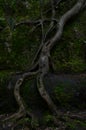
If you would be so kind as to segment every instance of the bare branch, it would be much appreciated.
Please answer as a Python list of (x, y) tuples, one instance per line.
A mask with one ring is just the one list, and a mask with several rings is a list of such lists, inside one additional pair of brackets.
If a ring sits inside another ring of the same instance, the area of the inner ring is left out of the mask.
[(48, 34), (51, 30), (53, 28), (54, 22), (52, 19), (54, 19), (55, 15), (55, 9), (54, 4), (54, 0), (51, 0), (52, 13), (51, 22), (49, 26), (49, 28), (45, 34), (44, 40), (45, 40)]
[[(56, 4), (55, 2), (54, 7), (56, 10), (58, 6), (62, 0), (56, 0)], [(46, 11), (43, 13), (46, 14), (53, 9), (51, 7)]]
[(29, 25), (27, 26), (31, 25), (35, 25), (40, 23), (40, 20), (33, 21), (27, 20), (23, 20), (25, 21), (22, 21), (16, 24), (15, 27), (15, 28), (21, 25)]
[(11, 51), (11, 50), (10, 46), (8, 42), (4, 42), (5, 45), (8, 51), (9, 54)]
[(71, 9), (62, 16), (58, 24), (59, 26), (58, 25), (58, 30), (52, 39), (50, 39), (50, 42), (48, 46), (50, 50), (53, 46), (54, 46), (56, 41), (58, 42), (60, 39), (62, 35), (64, 26), (66, 23), (70, 18), (78, 13), (80, 13), (78, 12), (82, 9), (85, 2), (85, 0), (78, 0), (78, 1), (72, 9)]
[(44, 31), (43, 18), (43, 0), (40, 0), (40, 5), (41, 17), (41, 24), (42, 36), (42, 42), (41, 40), (42, 44), (44, 40)]

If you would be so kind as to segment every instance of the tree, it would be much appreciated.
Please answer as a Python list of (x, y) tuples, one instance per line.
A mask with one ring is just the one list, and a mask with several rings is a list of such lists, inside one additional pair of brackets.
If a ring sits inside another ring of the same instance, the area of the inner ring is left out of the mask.
[[(20, 86), (22, 85), (26, 78), (33, 78), (33, 76), (36, 76), (37, 86), (38, 91), (40, 95), (44, 100), (48, 106), (52, 113), (54, 118), (54, 123), (58, 125), (60, 125), (63, 123), (59, 120), (65, 116), (67, 116), (71, 118), (77, 118), (81, 120), (82, 120), (83, 116), (82, 118), (80, 114), (74, 114), (76, 115), (70, 114), (65, 114), (58, 111), (57, 107), (48, 93), (44, 85), (44, 77), (48, 74), (52, 67), (52, 71), (54, 70), (52, 61), (51, 57), (51, 53), (52, 49), (55, 45), (55, 44), (59, 44), (59, 40), (61, 39), (63, 32), (64, 27), (69, 20), (74, 16), (80, 13), (80, 11), (86, 7), (86, 3), (85, 0), (78, 0), (74, 6), (67, 11), (61, 16), (59, 20), (56, 18), (57, 8), (62, 1), (63, 0), (52, 0), (44, 2), (43, 0), (38, 1), (34, 3), (32, 0), (32, 4), (37, 4), (37, 7), (40, 13), (40, 15), (38, 14), (36, 14), (40, 16), (33, 18), (37, 20), (27, 20), (19, 21), (18, 23), (14, 22), (16, 21), (13, 15), (16, 14), (14, 10), (15, 10), (15, 5), (20, 6), (27, 8), (31, 8), (31, 3), (30, 3), (27, 1), (22, 0), (21, 2), (20, 0), (16, 1), (17, 0), (7, 2), (6, 0), (5, 0), (4, 7), (5, 18), (6, 20), (10, 30), (11, 30), (8, 38), (6, 42), (5, 41), (5, 45), (10, 55), (11, 53), (11, 48), (8, 42), (12, 40), (12, 33), (14, 30), (15, 29), (20, 27), (24, 25), (30, 26), (31, 29), (30, 29), (29, 33), (33, 33), (38, 27), (41, 34), (41, 43), (38, 48), (37, 52), (34, 57), (30, 68), (25, 71), (17, 72), (16, 73), (11, 80), (14, 81), (12, 80), (16, 79), (14, 85), (14, 95), (17, 102), (19, 106), (19, 111), (14, 114), (3, 119), (3, 121), (17, 120), (23, 118), (27, 115), (34, 120), (34, 116), (32, 112), (28, 111), (25, 106), (25, 104), (20, 95)], [(5, 27), (1, 26), (0, 29), (1, 27), (0, 31), (3, 31)], [(48, 18), (46, 18), (47, 13), (48, 14), (51, 16)], [(44, 9), (46, 5), (48, 6), (47, 10)], [(10, 85), (12, 85), (10, 80), (9, 86)], [(45, 26), (46, 24), (47, 26), (47, 27)], [(48, 25), (49, 22), (49, 27)]]

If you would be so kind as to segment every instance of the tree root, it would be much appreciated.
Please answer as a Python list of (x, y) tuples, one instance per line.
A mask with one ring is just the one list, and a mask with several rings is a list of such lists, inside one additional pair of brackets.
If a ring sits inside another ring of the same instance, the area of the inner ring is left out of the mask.
[(58, 115), (57, 109), (54, 103), (45, 89), (43, 82), (43, 78), (44, 76), (43, 75), (39, 75), (37, 78), (37, 87), (39, 92), (42, 97), (46, 102), (48, 105), (51, 111), (56, 115)]
[(66, 118), (71, 119), (75, 119), (81, 121), (86, 121), (86, 112), (76, 113), (69, 112), (65, 113), (58, 110), (56, 105), (54, 103), (49, 95), (46, 90), (44, 86), (43, 79), (43, 75), (39, 75), (37, 78), (37, 87), (39, 92), (41, 96), (45, 101), (49, 107), (49, 108), (53, 114), (53, 120), (55, 125), (57, 126), (60, 125), (58, 126), (62, 125), (62, 121), (65, 120), (66, 122)]
[[(53, 121), (54, 125), (58, 127), (60, 129), (58, 130), (62, 129), (65, 130), (65, 127), (64, 122), (67, 122), (69, 120), (75, 120), (86, 121), (86, 111), (84, 112), (74, 113), (70, 112), (64, 113), (58, 110), (57, 111), (57, 107), (55, 105), (47, 92), (44, 87), (43, 79), (44, 75), (40, 74), (37, 78), (37, 87), (39, 92), (41, 96), (46, 102), (48, 104), (49, 108), (53, 114)], [(17, 81), (15, 86), (14, 93), (16, 100), (19, 106), (19, 111), (12, 115), (8, 116), (2, 120), (3, 125), (6, 122), (8, 122), (8, 124), (10, 123), (12, 129), (14, 129), (15, 126), (18, 125), (18, 121), (20, 121), (20, 120), (25, 118), (27, 114), (28, 116), (28, 117), (32, 119), (31, 122), (31, 126), (32, 128), (36, 127), (34, 128), (38, 127), (39, 122), (38, 121), (34, 116), (34, 114), (26, 110), (25, 104), (23, 100), (20, 95), (20, 87), (24, 79), (24, 77), (21, 78), (21, 76)], [(29, 74), (28, 72), (27, 75)]]
[(63, 114), (66, 116), (72, 119), (74, 119), (82, 121), (86, 121), (86, 110), (85, 112), (73, 113), (69, 112), (68, 114)]
[(60, 120), (58, 120), (58, 111), (56, 106), (51, 98), (47, 92), (44, 86), (43, 79), (44, 75), (39, 75), (37, 78), (37, 87), (40, 94), (43, 99), (44, 99), (52, 113), (53, 113), (53, 120), (55, 125), (57, 126), (61, 124)]
[(1, 121), (2, 123), (9, 122), (7, 123), (11, 122), (13, 122), (9, 124), (13, 126), (10, 126), (13, 128), (14, 123), (18, 120), (21, 120), (21, 118), (25, 118), (27, 116), (30, 118), (32, 118), (32, 123), (31, 121), (32, 124), (33, 120), (36, 120), (34, 119), (35, 117), (34, 116), (30, 111), (26, 110), (26, 106), (25, 103), (20, 95), (20, 86), (21, 86), (23, 82), (25, 77), (37, 74), (37, 72), (30, 72), (32, 73), (28, 72), (26, 73), (22, 74), (24, 75), (18, 76), (18, 78), (15, 84), (14, 91), (14, 95), (18, 105), (19, 105), (19, 109), (18, 112), (15, 113), (9, 116), (10, 115), (6, 116), (5, 117), (3, 120), (3, 115)]

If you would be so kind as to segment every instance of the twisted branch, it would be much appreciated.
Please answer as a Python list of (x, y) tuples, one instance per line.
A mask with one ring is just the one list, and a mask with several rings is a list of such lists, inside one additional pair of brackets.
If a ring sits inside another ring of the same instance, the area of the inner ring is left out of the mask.
[[(52, 48), (55, 44), (55, 42), (57, 42), (57, 44), (60, 39), (62, 35), (64, 26), (69, 19), (73, 16), (79, 13), (80, 11), (84, 6), (85, 0), (78, 0), (78, 1), (73, 8), (72, 8), (63, 15), (59, 21), (58, 25), (58, 29), (55, 35), (51, 38), (49, 43), (48, 46), (49, 50), (53, 49)], [(46, 42), (46, 44), (47, 44), (47, 43)]]

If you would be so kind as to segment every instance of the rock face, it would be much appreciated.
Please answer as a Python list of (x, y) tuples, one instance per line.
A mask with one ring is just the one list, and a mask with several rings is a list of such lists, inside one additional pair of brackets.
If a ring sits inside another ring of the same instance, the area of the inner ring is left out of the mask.
[[(59, 75), (48, 73), (50, 74), (46, 75), (44, 81), (45, 87), (47, 91), (50, 95), (57, 106), (58, 107), (64, 109), (64, 108), (69, 109), (70, 109), (71, 106), (71, 108), (84, 109), (86, 108), (86, 75), (71, 75), (65, 74)], [(34, 111), (38, 113), (36, 114), (40, 114), (40, 111), (42, 111), (42, 112), (46, 110), (47, 109), (47, 105), (41, 97), (38, 92), (36, 84), (36, 80), (32, 80), (30, 84), (28, 82), (25, 87), (24, 89), (24, 86), (23, 86), (22, 93), (21, 93), (28, 106)], [(23, 91), (25, 88), (26, 90), (27, 91)]]
[[(81, 107), (86, 107), (85, 105), (86, 101), (86, 75), (80, 74), (82, 75), (70, 75), (66, 74), (60, 75), (49, 74), (48, 77), (45, 78), (45, 85), (47, 90), (55, 101), (57, 105), (66, 106), (68, 105), (74, 107), (83, 108)], [(82, 106), (80, 105), (81, 103), (82, 105)]]
[[(80, 74), (82, 75), (70, 75), (66, 74), (58, 75), (50, 73), (47, 76), (46, 74), (44, 81), (45, 87), (47, 91), (50, 95), (55, 103), (58, 107), (67, 108), (67, 109), (71, 107), (74, 108), (85, 109), (86, 107), (86, 75)], [(24, 100), (29, 108), (34, 111), (37, 112), (37, 115), (41, 113), (38, 111), (45, 111), (47, 109), (47, 105), (41, 97), (37, 89), (36, 82), (35, 78), (34, 80), (30, 81), (25, 81), (25, 84), (23, 84), (21, 90), (21, 94), (24, 99)], [(13, 110), (13, 108), (16, 104), (15, 103), (14, 97), (12, 96), (13, 92), (12, 91), (14, 90), (9, 90), (4, 88), (4, 91), (0, 92), (3, 96), (2, 97), (1, 104), (3, 105), (0, 105), (0, 110), (4, 111), (3, 110), (3, 108), (6, 108), (8, 102), (8, 108)], [(12, 107), (11, 109), (11, 105), (12, 103)]]

